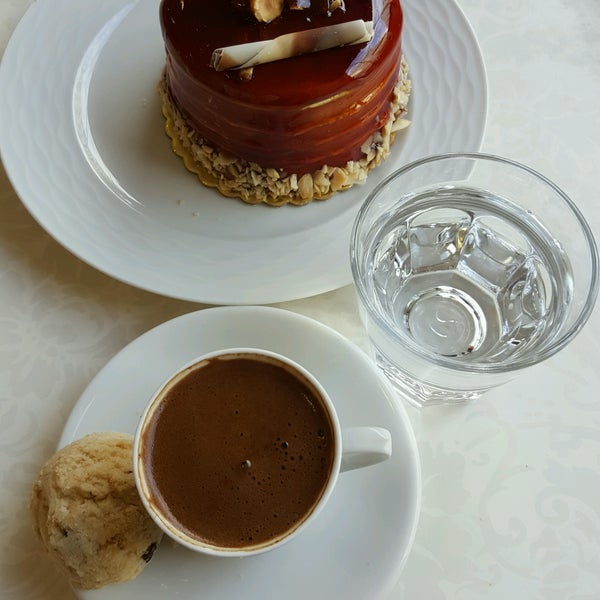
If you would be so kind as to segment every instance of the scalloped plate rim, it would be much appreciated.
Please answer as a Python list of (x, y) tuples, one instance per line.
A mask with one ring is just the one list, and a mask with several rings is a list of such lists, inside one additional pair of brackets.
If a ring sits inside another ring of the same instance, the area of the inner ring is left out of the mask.
[[(210, 246), (202, 245), (202, 258), (193, 277), (185, 278), (190, 262), (177, 271), (178, 259), (184, 257), (181, 248), (166, 267), (167, 257), (149, 253), (133, 258), (130, 251), (119, 247), (119, 239), (110, 232), (95, 245), (80, 230), (76, 222), (54, 223), (45, 194), (46, 172), (63, 171), (62, 189), (48, 194), (53, 202), (66, 203), (77, 199), (78, 189), (68, 189), (68, 164), (58, 156), (43, 149), (45, 139), (25, 138), (27, 115), (17, 119), (9, 103), (18, 101), (19, 78), (15, 76), (20, 60), (25, 65), (30, 58), (22, 52), (40, 32), (32, 32), (30, 24), (39, 10), (48, 6), (52, 0), (36, 0), (28, 10), (9, 41), (0, 69), (0, 149), (7, 174), (23, 203), (40, 225), (62, 245), (82, 260), (110, 276), (139, 288), (175, 298), (212, 304), (265, 304), (301, 298), (332, 290), (351, 283), (347, 245), (351, 224), (359, 203), (355, 199), (351, 208), (342, 207), (340, 214), (313, 228), (305, 240), (302, 236), (290, 236), (291, 243), (280, 247), (261, 239), (251, 240), (244, 246), (234, 274), (228, 277), (222, 275), (228, 264), (221, 262), (217, 251), (210, 256)], [(457, 150), (478, 150), (482, 145), (487, 115), (487, 79), (481, 51), (471, 27), (456, 0), (419, 6), (418, 0), (405, 0), (403, 5), (409, 22), (411, 10), (438, 11), (441, 5), (454, 22), (474, 66), (467, 75), (475, 80), (475, 99), (464, 93), (451, 100), (460, 106), (473, 105), (479, 110), (466, 110), (469, 126), (454, 129), (452, 141), (442, 140), (443, 145), (454, 144)], [(432, 152), (419, 149), (418, 142), (411, 145), (410, 129), (405, 145), (369, 176), (371, 186), (394, 167)], [(419, 73), (412, 76), (416, 98), (436, 91), (421, 88)], [(417, 48), (411, 47), (411, 33), (405, 31), (404, 43), (408, 61)], [(434, 146), (439, 129), (434, 131), (425, 148)], [(257, 255), (270, 257), (268, 265), (253, 258)], [(451, 54), (456, 51), (457, 37), (447, 50)], [(61, 205), (63, 221), (70, 213)], [(125, 6), (128, 0), (117, 0), (114, 5)], [(89, 186), (102, 185), (90, 179)], [(434, 73), (438, 68), (436, 64), (429, 64)], [(35, 161), (28, 166), (27, 159), (33, 157)], [(287, 264), (294, 264), (294, 270), (287, 269)], [(37, 173), (37, 180), (27, 181)], [(450, 151), (444, 145), (439, 151)], [(189, 175), (182, 167), (182, 176)], [(417, 131), (416, 120), (411, 127)], [(65, 26), (62, 20), (57, 27)], [(67, 121), (69, 116), (61, 114)]]

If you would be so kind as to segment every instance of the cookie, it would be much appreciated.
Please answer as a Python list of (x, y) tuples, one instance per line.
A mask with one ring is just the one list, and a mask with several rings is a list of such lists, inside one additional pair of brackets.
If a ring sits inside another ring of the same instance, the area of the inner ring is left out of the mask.
[(30, 509), (35, 531), (52, 558), (66, 573), (73, 587), (81, 589), (96, 589), (109, 584), (126, 581), (136, 577), (150, 560), (162, 537), (162, 533), (145, 511), (138, 494), (133, 473), (133, 437), (127, 434), (103, 432), (90, 434), (61, 449), (46, 462), (33, 486)]

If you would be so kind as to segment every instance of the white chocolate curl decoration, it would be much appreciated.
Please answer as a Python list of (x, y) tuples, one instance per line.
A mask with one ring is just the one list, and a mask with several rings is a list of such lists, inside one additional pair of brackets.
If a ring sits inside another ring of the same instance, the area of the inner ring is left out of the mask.
[(217, 49), (213, 52), (210, 65), (218, 71), (230, 69), (243, 69), (303, 54), (316, 52), (336, 47), (363, 43), (370, 41), (373, 35), (373, 22), (360, 19), (343, 23), (284, 34), (273, 39), (236, 45)]

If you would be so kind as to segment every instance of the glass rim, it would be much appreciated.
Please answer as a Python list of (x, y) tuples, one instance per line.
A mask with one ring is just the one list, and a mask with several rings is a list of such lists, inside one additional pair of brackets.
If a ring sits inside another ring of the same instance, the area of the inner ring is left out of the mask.
[[(576, 337), (591, 316), (599, 290), (599, 263), (598, 248), (591, 229), (582, 212), (566, 193), (552, 181), (534, 169), (520, 162), (493, 154), (473, 152), (455, 152), (427, 156), (407, 164), (391, 173), (375, 186), (361, 206), (355, 218), (350, 234), (350, 260), (353, 279), (360, 301), (370, 316), (394, 342), (404, 344), (419, 358), (429, 363), (455, 371), (467, 373), (505, 373), (518, 370), (538, 364), (551, 357), (557, 353)], [(357, 256), (358, 236), (367, 213), (385, 187), (408, 172), (428, 163), (461, 159), (467, 159), (501, 163), (527, 173), (553, 190), (572, 214), (580, 226), (590, 256), (590, 278), (584, 304), (571, 326), (560, 336), (551, 343), (539, 350), (505, 363), (482, 363), (461, 361), (456, 358), (428, 354), (409, 338), (393, 331), (382, 317), (371, 299), (367, 296), (365, 287), (360, 276), (362, 270), (359, 266)]]

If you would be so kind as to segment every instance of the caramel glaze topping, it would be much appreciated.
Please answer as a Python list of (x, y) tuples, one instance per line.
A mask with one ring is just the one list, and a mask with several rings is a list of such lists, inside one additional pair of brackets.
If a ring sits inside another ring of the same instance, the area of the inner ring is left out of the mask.
[(370, 63), (357, 78), (345, 73), (366, 44), (335, 48), (254, 67), (252, 79), (242, 80), (238, 71), (216, 71), (209, 64), (215, 48), (272, 38), (285, 33), (359, 19), (372, 20), (370, 0), (346, 1), (346, 11), (337, 10), (329, 16), (313, 9), (286, 11), (272, 23), (260, 23), (236, 10), (230, 2), (211, 0), (162, 0), (160, 15), (167, 56), (166, 70), (169, 89), (173, 100), (190, 125), (210, 144), (239, 158), (256, 163), (265, 168), (274, 167), (287, 174), (312, 172), (323, 166), (342, 166), (361, 157), (360, 147), (369, 136), (384, 125), (388, 118), (391, 93), (397, 81), (401, 49), (402, 11), (398, 0), (385, 0), (383, 17), (388, 23), (388, 33), (369, 58)]

